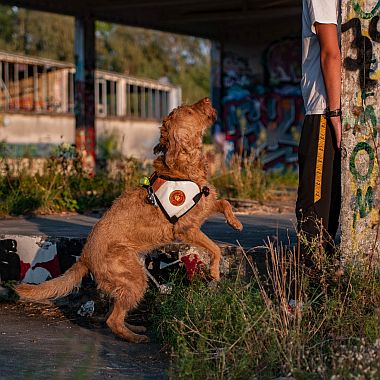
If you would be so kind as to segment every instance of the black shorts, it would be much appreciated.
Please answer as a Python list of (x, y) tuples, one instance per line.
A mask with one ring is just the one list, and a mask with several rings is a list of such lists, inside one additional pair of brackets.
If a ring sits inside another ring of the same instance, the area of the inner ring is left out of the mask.
[(299, 185), (296, 206), (296, 213), (298, 225), (298, 232), (303, 231), (312, 238), (318, 236), (322, 225), (325, 233), (334, 239), (338, 228), (341, 203), (341, 156), (340, 151), (336, 146), (335, 134), (331, 124), (325, 115), (306, 115), (303, 126), (301, 136), (298, 155), (299, 159)]

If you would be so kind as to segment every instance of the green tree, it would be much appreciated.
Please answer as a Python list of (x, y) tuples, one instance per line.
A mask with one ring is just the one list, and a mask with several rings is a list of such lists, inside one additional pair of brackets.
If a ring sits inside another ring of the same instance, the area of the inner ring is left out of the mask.
[[(166, 77), (174, 84), (181, 85), (183, 92), (183, 101), (190, 103), (209, 94), (209, 42), (198, 38), (112, 24), (101, 22), (96, 22), (96, 37), (97, 67), (101, 69), (154, 79)], [(0, 6), (0, 49), (59, 60), (73, 62), (74, 26), (74, 21), (72, 17), (23, 9), (15, 7)]]

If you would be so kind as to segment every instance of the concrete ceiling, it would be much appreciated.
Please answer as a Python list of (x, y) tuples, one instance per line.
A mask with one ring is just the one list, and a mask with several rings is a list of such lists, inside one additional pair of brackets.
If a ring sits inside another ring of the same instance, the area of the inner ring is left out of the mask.
[(271, 39), (275, 38), (278, 33), (277, 30), (285, 28), (291, 32), (299, 30), (301, 7), (301, 0), (83, 0), (2, 0), (3, 4), (74, 16), (88, 14), (99, 20), (128, 25), (160, 30), (175, 33), (186, 34), (225, 42), (232, 39), (251, 38), (248, 33), (257, 30), (256, 38), (263, 39), (260, 30), (265, 30), (265, 35), (272, 34)]

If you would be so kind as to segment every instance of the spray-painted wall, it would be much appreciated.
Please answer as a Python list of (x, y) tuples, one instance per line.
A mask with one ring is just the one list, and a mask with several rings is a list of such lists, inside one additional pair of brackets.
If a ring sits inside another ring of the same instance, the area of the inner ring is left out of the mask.
[(221, 55), (222, 77), (221, 90), (213, 93), (221, 93), (221, 116), (219, 122), (215, 129), (215, 139), (223, 146), (227, 159), (234, 153), (253, 153), (261, 158), (265, 169), (297, 168), (297, 154), (299, 137), (304, 115), (303, 103), (300, 90), (301, 68), (301, 47), (300, 38), (289, 38), (274, 42), (261, 49), (257, 48), (255, 54), (242, 56), (225, 48)]
[(380, 0), (342, 0), (342, 16), (343, 20), (342, 29), (343, 87), (342, 99), (343, 117), (343, 174), (342, 237), (342, 248), (346, 258), (355, 259), (365, 256), (380, 263), (379, 208), (380, 185), (379, 181), (379, 129), (380, 107), (379, 101), (380, 93), (380, 31), (379, 18)]

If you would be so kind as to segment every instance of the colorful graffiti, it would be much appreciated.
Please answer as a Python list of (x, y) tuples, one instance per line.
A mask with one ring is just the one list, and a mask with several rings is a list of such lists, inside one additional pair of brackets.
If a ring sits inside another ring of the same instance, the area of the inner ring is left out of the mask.
[(304, 116), (303, 104), (299, 84), (301, 72), (301, 48), (299, 39), (293, 40), (288, 39), (273, 44), (265, 51), (263, 59), (267, 85), (263, 85), (263, 79), (252, 74), (248, 61), (231, 53), (225, 54), (223, 65), (223, 83), (224, 87), (222, 121), (223, 129), (225, 136), (225, 153), (228, 160), (233, 153), (259, 155), (266, 169), (296, 168), (298, 161), (297, 157), (299, 136)]
[(284, 97), (275, 93), (269, 93), (263, 95), (249, 96), (240, 100), (226, 102), (224, 105), (224, 111), (223, 115), (225, 126), (227, 130), (226, 137), (227, 144), (229, 143), (231, 148), (230, 151), (248, 154), (252, 153), (256, 156), (260, 156), (265, 169), (284, 168), (295, 168), (297, 164), (298, 140), (303, 118), (303, 103), (301, 97), (291, 96)]
[(270, 85), (293, 84), (299, 84), (302, 78), (301, 61), (302, 58), (301, 53), (301, 39), (297, 38), (298, 39), (284, 39), (284, 40), (272, 43), (268, 48), (265, 54), (265, 67), (268, 77), (268, 81)]
[(380, 69), (379, 55), (380, 51), (380, 33), (378, 29), (379, 15), (376, 15), (380, 6), (380, 1), (364, 1), (346, 0), (342, 5), (344, 21), (342, 25), (343, 77), (344, 82), (343, 91), (343, 139), (346, 167), (351, 179), (343, 183), (343, 209), (348, 209), (351, 213), (344, 213), (342, 223), (342, 244), (345, 248), (346, 253), (362, 251), (367, 255), (379, 250), (378, 232), (379, 226), (379, 136), (378, 129), (379, 111), (378, 104)]
[[(65, 271), (76, 261), (80, 254), (85, 240), (83, 239), (78, 239), (74, 242), (66, 238), (60, 238), (59, 241), (44, 239), (39, 237), (25, 236), (10, 236), (0, 240), (0, 281), (9, 281), (11, 280), (37, 284), (60, 275)], [(67, 247), (69, 247), (70, 252), (69, 253)]]

